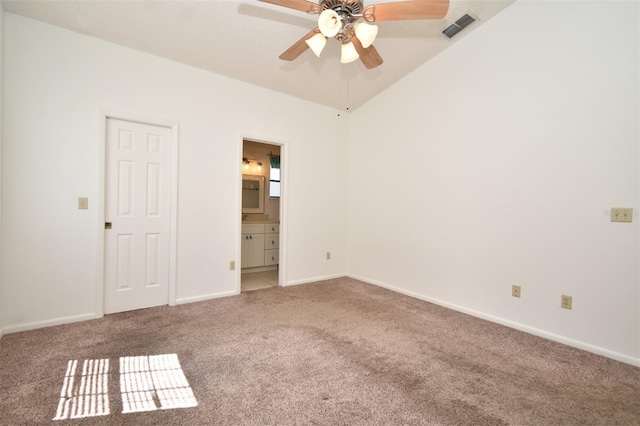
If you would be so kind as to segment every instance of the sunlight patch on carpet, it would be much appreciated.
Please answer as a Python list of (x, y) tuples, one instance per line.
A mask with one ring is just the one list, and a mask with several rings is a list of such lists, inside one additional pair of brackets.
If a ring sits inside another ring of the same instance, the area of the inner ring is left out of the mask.
[[(181, 367), (177, 354), (163, 354), (147, 356), (131, 356), (119, 358), (120, 390), (113, 389), (117, 382), (111, 383), (111, 391), (114, 396), (120, 394), (122, 400), (122, 414), (180, 408), (197, 407), (197, 401)], [(69, 360), (63, 382), (58, 406), (54, 420), (76, 419), (110, 415), (109, 389), (110, 359), (92, 359), (83, 361)]]
[(58, 408), (54, 420), (72, 419), (108, 415), (109, 411), (108, 384), (109, 359), (99, 359), (95, 360), (84, 360), (82, 368), (78, 370), (78, 360), (69, 360), (62, 388)]
[(161, 409), (185, 408), (197, 406), (197, 401), (183, 372), (176, 354), (167, 354), (167, 355), (120, 357), (120, 384), (123, 406), (123, 413), (150, 411)]

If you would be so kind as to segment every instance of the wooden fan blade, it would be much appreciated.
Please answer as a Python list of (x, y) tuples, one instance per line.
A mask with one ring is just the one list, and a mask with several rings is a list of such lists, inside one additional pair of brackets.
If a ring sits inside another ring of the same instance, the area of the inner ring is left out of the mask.
[(312, 14), (319, 14), (321, 11), (319, 4), (305, 0), (258, 0), (260, 1), (293, 9)]
[(377, 51), (372, 45), (366, 48), (363, 47), (359, 39), (354, 35), (351, 39), (358, 54), (361, 60), (367, 69), (371, 69), (376, 67), (382, 64), (383, 60)]
[(280, 59), (288, 61), (293, 61), (305, 51), (309, 47), (305, 41), (313, 36), (320, 31), (317, 27), (308, 33), (295, 43), (292, 46), (279, 56)]
[(375, 18), (375, 22), (403, 20), (438, 19), (445, 17), (449, 8), (449, 0), (416, 0), (412, 1), (406, 1), (391, 3), (386, 3), (376, 4), (366, 7), (364, 11), (365, 15), (372, 12)]

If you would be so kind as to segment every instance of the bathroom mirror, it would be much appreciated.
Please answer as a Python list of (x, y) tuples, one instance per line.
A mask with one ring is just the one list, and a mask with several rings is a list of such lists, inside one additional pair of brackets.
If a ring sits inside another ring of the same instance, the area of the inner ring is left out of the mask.
[(242, 175), (242, 213), (264, 213), (264, 176), (246, 175)]

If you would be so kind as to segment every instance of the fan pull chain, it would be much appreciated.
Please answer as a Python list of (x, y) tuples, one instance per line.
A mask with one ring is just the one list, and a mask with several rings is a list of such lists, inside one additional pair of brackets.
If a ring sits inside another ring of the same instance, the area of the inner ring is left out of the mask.
[(350, 95), (350, 79), (348, 79), (347, 82), (346, 97), (347, 95), (346, 104), (346, 111), (348, 112), (350, 108), (349, 109)]

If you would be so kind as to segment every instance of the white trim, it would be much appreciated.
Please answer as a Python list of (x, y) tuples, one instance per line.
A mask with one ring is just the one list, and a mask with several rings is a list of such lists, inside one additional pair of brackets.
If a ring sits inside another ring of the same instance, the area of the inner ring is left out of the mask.
[(192, 297), (180, 298), (176, 300), (176, 304), (184, 304), (203, 301), (225, 297), (232, 296), (240, 294), (240, 290), (232, 290), (228, 291), (216, 293), (212, 293), (204, 295), (194, 296)]
[(607, 357), (625, 363), (640, 367), (640, 359), (603, 348), (532, 327), (478, 311), (413, 292), (401, 289), (390, 285), (353, 274), (347, 274), (348, 277), (354, 279), (399, 293), (418, 299), (489, 321), (550, 340), (572, 347)]
[(178, 207), (178, 182), (179, 130), (180, 132), (179, 123), (174, 122), (171, 126), (171, 162), (170, 199), (170, 229), (169, 233), (170, 237), (169, 258), (169, 306), (175, 306), (177, 295), (177, 235), (178, 231), (177, 227)]
[(178, 172), (179, 134), (179, 123), (171, 120), (153, 118), (141, 115), (109, 109), (101, 108), (98, 115), (99, 122), (98, 129), (99, 133), (98, 137), (97, 162), (96, 167), (98, 175), (96, 192), (97, 224), (96, 273), (96, 289), (95, 314), (97, 318), (104, 316), (104, 217), (106, 173), (105, 167), (106, 159), (106, 119), (117, 119), (168, 128), (171, 132), (170, 208), (169, 255), (169, 267), (168, 304), (172, 306), (176, 305), (177, 283), (177, 226)]
[[(0, 77), (3, 77), (0, 83), (0, 164), (3, 164), (2, 160), (3, 158), (2, 151), (3, 153), (4, 135), (5, 123), (4, 116), (5, 112), (4, 103), (4, 95), (5, 91), (4, 86), (5, 64), (4, 58), (5, 44), (5, 23), (4, 8), (0, 5)], [(3, 299), (2, 295), (3, 291), (2, 268), (2, 239), (0, 236), (0, 340), (2, 339), (3, 331), (2, 303)], [(0, 173), (0, 200), (3, 200), (2, 181), (2, 173)], [(2, 229), (2, 216), (0, 213), (0, 230)], [(2, 202), (0, 202), (0, 212), (2, 211)]]
[(237, 294), (241, 294), (241, 271), (242, 267), (241, 263), (242, 253), (241, 243), (242, 233), (242, 196), (243, 150), (244, 138), (239, 134), (236, 165), (239, 165), (239, 175), (237, 181), (236, 195), (237, 197), (236, 203), (237, 207), (236, 222), (236, 229), (237, 241), (235, 258), (236, 266), (235, 270), (236, 288)]
[(283, 287), (287, 281), (286, 276), (287, 276), (288, 248), (287, 239), (288, 233), (288, 220), (289, 180), (286, 174), (290, 171), (289, 164), (289, 144), (284, 142), (280, 144), (280, 191), (279, 212), (280, 218), (279, 239), (280, 237), (279, 245), (280, 249), (278, 267), (278, 284)]
[(49, 320), (32, 322), (11, 326), (4, 327), (3, 332), (7, 334), (31, 330), (54, 326), (71, 323), (79, 322), (101, 318), (101, 315), (91, 314), (82, 314), (73, 316), (57, 318)]
[(108, 111), (100, 110), (98, 117), (98, 132), (97, 138), (98, 144), (96, 162), (97, 177), (96, 198), (95, 204), (96, 204), (97, 231), (96, 246), (96, 275), (95, 279), (96, 285), (95, 290), (96, 296), (94, 309), (96, 316), (100, 317), (104, 316), (104, 233), (105, 211), (106, 159), (106, 122), (109, 115)]
[(316, 282), (329, 280), (339, 278), (347, 277), (348, 275), (344, 273), (335, 274), (305, 279), (292, 281), (283, 285), (286, 286), (292, 286), (296, 285), (312, 283)]

